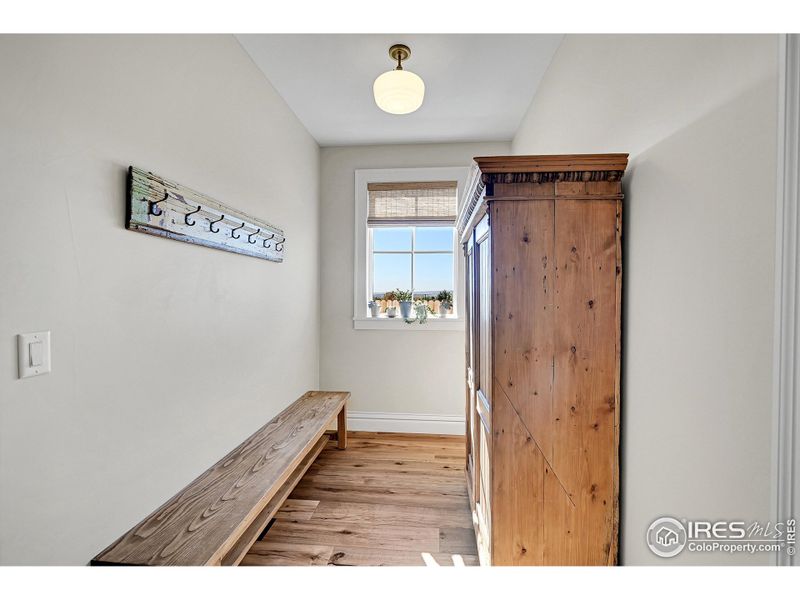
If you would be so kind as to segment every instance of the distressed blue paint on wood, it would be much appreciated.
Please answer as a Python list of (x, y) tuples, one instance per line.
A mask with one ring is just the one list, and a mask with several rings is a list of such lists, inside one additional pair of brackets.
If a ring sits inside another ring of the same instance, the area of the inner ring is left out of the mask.
[(128, 176), (128, 208), (126, 227), (131, 230), (278, 262), (283, 262), (285, 235), (281, 228), (237, 210), (196, 191), (138, 168), (130, 166)]

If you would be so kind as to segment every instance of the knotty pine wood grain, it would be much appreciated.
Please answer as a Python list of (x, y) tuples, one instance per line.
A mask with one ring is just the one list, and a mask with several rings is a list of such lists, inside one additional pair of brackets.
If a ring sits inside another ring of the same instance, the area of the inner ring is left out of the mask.
[[(479, 538), (491, 537), (492, 556), (482, 552), (482, 562), (518, 565), (521, 540), (531, 545), (540, 540), (534, 556), (546, 565), (617, 564), (619, 525), (619, 418), (621, 347), (622, 259), (621, 244), (622, 192), (621, 179), (627, 164), (627, 154), (479, 157), (460, 222), (466, 225), (461, 237), (468, 247), (482, 234), (475, 225), (487, 211), (491, 219), (492, 307), (490, 318), (493, 330), (491, 357), (479, 356), (477, 368), (493, 370), (492, 426), (495, 444), (482, 466), (473, 454), (475, 474), (491, 469), (493, 514), (501, 515), (478, 527)], [(542, 454), (541, 470), (537, 461), (522, 468), (531, 440)], [(540, 519), (528, 504), (540, 489), (543, 511)], [(539, 352), (551, 366), (540, 369), (530, 358)], [(550, 389), (550, 402), (540, 403), (541, 388)], [(467, 275), (481, 283), (485, 275), (468, 270)], [(477, 281), (467, 281), (466, 290), (473, 290)]]
[(464, 437), (408, 434), (379, 434), (351, 431), (346, 452), (335, 451), (335, 442), (330, 442), (287, 501), (286, 506), (315, 507), (309, 516), (304, 513), (301, 518), (293, 518), (294, 510), (278, 511), (274, 523), (261, 540), (254, 545), (241, 565), (426, 565), (426, 560), (441, 565), (477, 564), (477, 552), (464, 479)]
[(513, 460), (496, 461), (493, 466), (492, 487), (492, 534), (503, 543), (492, 544), (492, 559), (496, 564), (533, 566), (543, 564), (543, 530), (547, 527), (544, 503), (543, 477), (544, 459), (535, 441), (524, 425), (502, 388), (495, 396), (493, 404), (493, 432), (494, 440), (493, 451), (498, 456), (513, 456)]
[(348, 392), (308, 392), (273, 419), (131, 530), (94, 558), (93, 564), (169, 565), (214, 565), (220, 562), (316, 443), (325, 430), (326, 424), (341, 410), (349, 396)]
[(574, 517), (575, 539), (580, 540), (577, 564), (607, 564), (611, 561), (616, 460), (617, 378), (617, 298), (616, 269), (617, 265), (616, 200), (598, 200), (587, 202), (580, 200), (556, 199), (556, 325), (554, 383), (554, 405), (556, 417), (556, 431), (552, 466), (557, 477), (565, 486), (576, 509)]
[(494, 379), (511, 403), (547, 461), (552, 460), (553, 428), (553, 376), (554, 298), (555, 276), (554, 241), (555, 207), (553, 198), (525, 202), (507, 201), (493, 201), (491, 207), (492, 227), (498, 242), (493, 250), (493, 320)]
[(614, 436), (611, 459), (613, 472), (612, 483), (612, 518), (611, 546), (607, 559), (607, 565), (616, 565), (618, 560), (619, 546), (619, 528), (620, 510), (619, 506), (620, 486), (620, 464), (619, 451), (621, 431), (620, 427), (621, 384), (622, 344), (622, 272), (623, 268), (622, 253), (622, 222), (623, 204), (621, 192), (621, 184), (617, 184), (616, 191), (621, 193), (615, 201), (616, 210), (616, 312), (615, 365), (614, 371), (615, 379), (615, 387)]
[(580, 547), (581, 541), (575, 529), (575, 521), (576, 507), (551, 467), (545, 463), (543, 485), (545, 516), (546, 521), (542, 525), (542, 565), (577, 565), (582, 564)]

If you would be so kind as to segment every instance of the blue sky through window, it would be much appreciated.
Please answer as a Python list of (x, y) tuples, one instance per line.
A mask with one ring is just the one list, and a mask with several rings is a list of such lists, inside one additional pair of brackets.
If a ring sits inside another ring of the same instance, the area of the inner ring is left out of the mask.
[(414, 258), (415, 261), (414, 286), (416, 293), (424, 292), (430, 295), (435, 295), (442, 290), (453, 290), (453, 255), (452, 254), (417, 254)]
[(449, 227), (418, 227), (416, 230), (416, 239), (415, 250), (420, 251), (447, 251), (452, 252), (453, 248), (453, 228)]
[[(388, 291), (396, 289), (413, 289), (416, 295), (421, 293), (435, 295), (442, 290), (453, 290), (453, 227), (417, 227), (416, 232), (412, 234), (413, 227), (399, 227), (383, 228), (377, 227), (372, 229), (373, 235), (373, 294), (378, 297)], [(412, 284), (412, 242), (415, 252), (421, 252), (413, 255), (414, 267), (414, 280)], [(443, 252), (430, 254), (424, 252)]]
[(412, 231), (410, 227), (405, 227), (401, 228), (373, 228), (373, 251), (411, 251), (412, 241)]
[(373, 259), (374, 271), (374, 276), (373, 283), (374, 293), (381, 295), (388, 291), (396, 289), (411, 289), (411, 253), (407, 254), (375, 254)]

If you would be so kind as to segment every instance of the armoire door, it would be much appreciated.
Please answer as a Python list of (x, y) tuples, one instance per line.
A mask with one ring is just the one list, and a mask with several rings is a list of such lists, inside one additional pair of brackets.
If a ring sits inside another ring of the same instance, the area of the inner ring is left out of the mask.
[(479, 530), (477, 542), (482, 562), (491, 563), (491, 513), (492, 439), (492, 347), (491, 276), (491, 239), (488, 219), (486, 215), (475, 228), (475, 292), (477, 320), (477, 365), (475, 386), (477, 455), (476, 510)]
[(493, 565), (540, 565), (546, 562), (544, 547), (545, 533), (553, 523), (545, 523), (544, 491), (546, 470), (552, 453), (553, 346), (555, 265), (554, 256), (555, 207), (553, 199), (505, 200), (494, 198), (490, 206), (493, 243), (493, 336), (494, 368), (492, 409), (495, 461), (492, 475), (493, 493)]
[(466, 475), (472, 510), (475, 510), (475, 492), (478, 488), (477, 479), (477, 460), (476, 455), (479, 447), (478, 426), (478, 417), (476, 411), (476, 389), (475, 385), (477, 366), (477, 328), (479, 320), (475, 311), (477, 304), (475, 297), (476, 262), (475, 258), (474, 235), (471, 235), (464, 245), (465, 253), (465, 293), (466, 349), (465, 347), (466, 363)]

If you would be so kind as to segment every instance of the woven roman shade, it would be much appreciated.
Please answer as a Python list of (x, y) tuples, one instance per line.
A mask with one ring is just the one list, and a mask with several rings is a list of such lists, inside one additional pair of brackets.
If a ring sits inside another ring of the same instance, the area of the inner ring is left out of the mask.
[(440, 181), (434, 182), (368, 183), (369, 205), (368, 224), (395, 224), (400, 225), (421, 222), (445, 225), (454, 225), (457, 213), (457, 181)]

